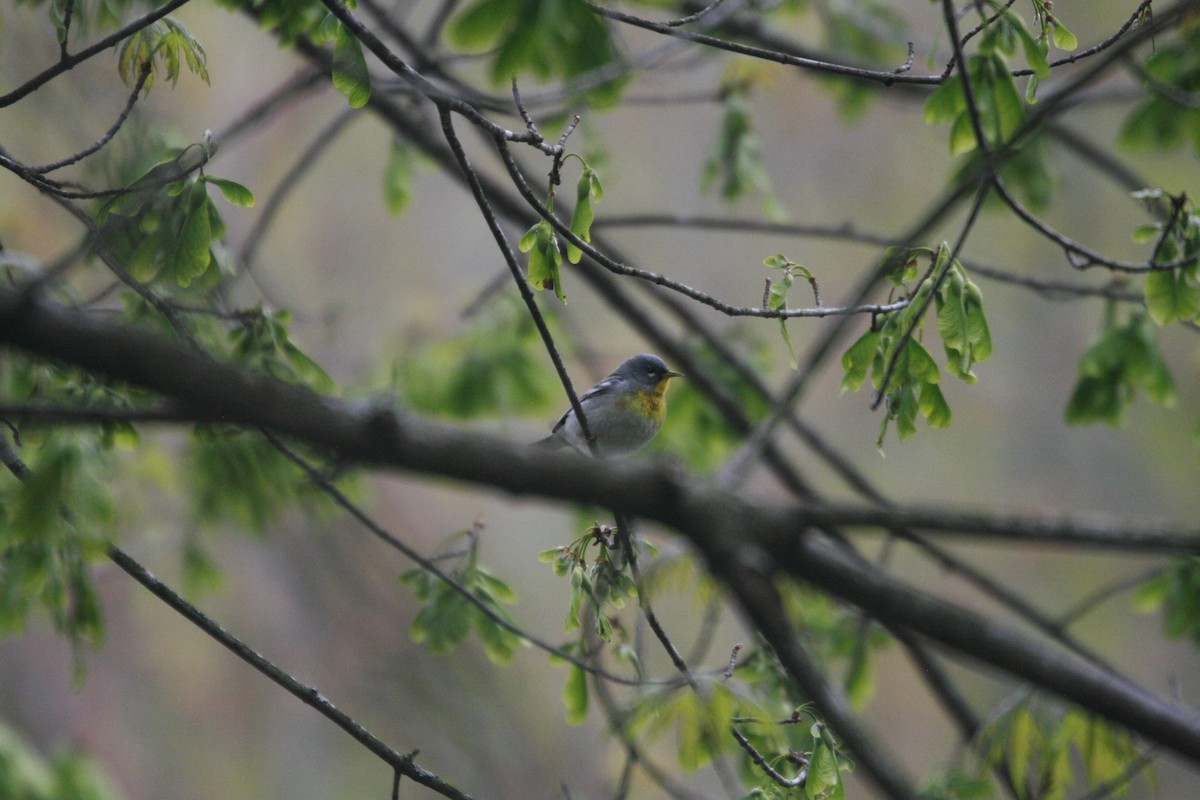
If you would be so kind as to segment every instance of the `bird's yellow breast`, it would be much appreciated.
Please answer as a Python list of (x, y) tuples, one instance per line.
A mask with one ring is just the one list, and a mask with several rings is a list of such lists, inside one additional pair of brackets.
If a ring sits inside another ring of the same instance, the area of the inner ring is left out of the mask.
[(653, 391), (636, 390), (621, 404), (659, 422), (664, 418), (666, 409), (665, 394), (668, 382), (667, 380), (662, 380)]

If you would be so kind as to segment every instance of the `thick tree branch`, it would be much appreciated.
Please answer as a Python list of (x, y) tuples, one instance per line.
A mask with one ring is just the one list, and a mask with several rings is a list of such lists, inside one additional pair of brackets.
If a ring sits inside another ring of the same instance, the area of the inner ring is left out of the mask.
[[(456, 479), (515, 493), (601, 505), (666, 524), (684, 534), (701, 551), (716, 576), (735, 582), (747, 571), (763, 576), (785, 571), (862, 608), (886, 625), (907, 628), (964, 655), (1007, 672), (1108, 718), (1200, 764), (1200, 716), (1160, 699), (1073, 654), (1036, 642), (979, 614), (923, 592), (839, 552), (804, 531), (813, 519), (804, 508), (754, 506), (741, 497), (696, 482), (667, 467), (644, 463), (607, 462), (513, 445), (478, 432), (415, 420), (386, 407), (350, 404), (318, 395), (309, 389), (244, 372), (131, 327), (97, 320), (17, 291), (0, 289), (0, 342), (157, 391), (185, 405), (233, 423), (265, 427), (363, 462)], [(751, 589), (731, 583), (736, 595)]]

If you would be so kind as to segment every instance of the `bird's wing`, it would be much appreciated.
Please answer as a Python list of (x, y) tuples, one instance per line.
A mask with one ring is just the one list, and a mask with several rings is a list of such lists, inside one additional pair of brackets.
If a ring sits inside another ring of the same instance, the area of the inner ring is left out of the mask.
[[(589, 401), (607, 394), (612, 391), (616, 383), (616, 379), (611, 376), (597, 383), (581, 396), (579, 398), (580, 405), (583, 406)], [(570, 407), (563, 415), (551, 431), (557, 433), (564, 426), (568, 419), (574, 415), (574, 408)], [(585, 406), (584, 410), (586, 415), (587, 411)]]

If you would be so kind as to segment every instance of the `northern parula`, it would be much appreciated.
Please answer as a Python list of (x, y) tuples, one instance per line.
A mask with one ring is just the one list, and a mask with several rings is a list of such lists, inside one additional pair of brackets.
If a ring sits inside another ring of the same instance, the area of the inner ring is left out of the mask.
[[(579, 402), (595, 440), (597, 451), (602, 456), (629, 454), (648, 443), (661, 428), (666, 412), (665, 393), (669, 379), (683, 375), (669, 369), (663, 360), (655, 355), (639, 354), (626, 360), (610, 375), (599, 382), (580, 397)], [(585, 453), (591, 452), (573, 407), (559, 419), (550, 436), (535, 443), (539, 447), (554, 449), (570, 445)]]

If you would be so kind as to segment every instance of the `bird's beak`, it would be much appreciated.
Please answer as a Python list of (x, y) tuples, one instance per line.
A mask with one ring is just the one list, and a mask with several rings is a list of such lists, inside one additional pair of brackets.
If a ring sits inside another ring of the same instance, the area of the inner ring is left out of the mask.
[(684, 377), (683, 373), (678, 372), (670, 370), (663, 373), (663, 379), (668, 380), (671, 378), (680, 377)]

